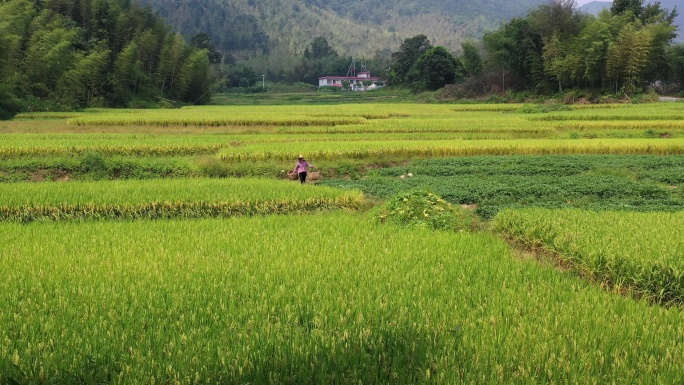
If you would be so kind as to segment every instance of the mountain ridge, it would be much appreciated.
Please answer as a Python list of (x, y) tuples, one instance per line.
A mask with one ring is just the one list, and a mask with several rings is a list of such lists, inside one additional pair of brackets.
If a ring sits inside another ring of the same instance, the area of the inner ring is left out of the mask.
[[(301, 53), (316, 36), (324, 36), (341, 55), (370, 57), (376, 52), (387, 49), (396, 50), (404, 39), (420, 34), (426, 35), (434, 45), (442, 45), (453, 51), (459, 50), (462, 42), (469, 39), (479, 39), (485, 31), (495, 29), (502, 22), (514, 17), (523, 15), (529, 10), (547, 2), (547, 0), (524, 0), (513, 2), (502, 0), (343, 0), (174, 0), (138, 0), (141, 4), (150, 6), (187, 37), (202, 32), (212, 35), (217, 48), (223, 52), (250, 57), (265, 52), (266, 46), (284, 48), (293, 53)], [(243, 43), (227, 43), (231, 36)], [(259, 36), (256, 40), (250, 36)]]

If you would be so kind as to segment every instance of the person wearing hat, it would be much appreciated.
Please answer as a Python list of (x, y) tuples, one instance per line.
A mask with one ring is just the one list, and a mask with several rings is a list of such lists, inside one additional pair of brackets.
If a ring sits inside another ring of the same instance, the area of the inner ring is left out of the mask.
[(309, 167), (316, 167), (310, 164), (305, 160), (303, 155), (299, 155), (298, 160), (293, 171), (294, 173), (298, 175), (299, 179), (302, 184), (306, 182), (307, 172)]

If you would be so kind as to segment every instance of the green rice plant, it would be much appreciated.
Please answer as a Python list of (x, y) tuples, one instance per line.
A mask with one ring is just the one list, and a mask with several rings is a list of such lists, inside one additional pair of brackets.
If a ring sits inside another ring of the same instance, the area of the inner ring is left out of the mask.
[(502, 119), (500, 114), (489, 119), (485, 116), (478, 114), (474, 115), (452, 117), (432, 117), (395, 119), (384, 121), (372, 121), (362, 125), (352, 125), (346, 126), (342, 125), (323, 127), (279, 127), (275, 132), (283, 134), (338, 134), (361, 133), (512, 133), (538, 133), (551, 134), (555, 129), (551, 125), (535, 124), (522, 120)]
[(625, 291), (648, 297), (659, 304), (684, 304), (684, 262), (681, 258), (684, 252), (684, 212), (664, 213), (593, 212), (581, 210), (562, 210), (526, 209), (522, 210), (507, 210), (498, 214), (493, 221), (493, 228), (505, 237), (534, 248), (540, 247), (552, 253), (598, 282), (604, 282), (620, 292)]
[(21, 120), (62, 120), (81, 116), (84, 114), (80, 112), (31, 112), (29, 113), (20, 113), (15, 116), (14, 119)]
[(667, 120), (653, 121), (645, 120), (629, 122), (599, 120), (601, 121), (587, 121), (556, 124), (554, 129), (566, 131), (611, 130), (645, 130), (649, 129), (656, 130), (668, 130), (679, 131), (684, 130), (684, 121), (678, 120)]
[(338, 213), (329, 215), (289, 216), (171, 221), (0, 224), (0, 364), (1, 383), (166, 383), (170, 384), (355, 383), (429, 384), (480, 383), (681, 383), (684, 378), (682, 309), (662, 308), (612, 295), (568, 274), (529, 261), (515, 259), (504, 242), (489, 234), (461, 234), (379, 224), (356, 215)]
[(355, 209), (362, 203), (363, 197), (358, 191), (344, 192), (325, 187), (295, 185), (287, 181), (278, 181), (259, 179), (208, 179), (164, 180), (142, 180), (54, 183), (22, 183), (0, 184), (0, 221), (30, 222), (35, 221), (59, 221), (77, 219), (103, 220), (181, 218), (197, 218), (276, 214), (336, 209)]
[(229, 162), (295, 159), (299, 153), (306, 153), (309, 159), (328, 159), (351, 158), (355, 159), (370, 158), (380, 158), (386, 156), (417, 157), (436, 157), (486, 155), (596, 154), (642, 154), (671, 155), (684, 154), (684, 139), (604, 139), (600, 140), (579, 139), (575, 140), (445, 140), (385, 141), (333, 142), (335, 141), (301, 143), (291, 147), (286, 147), (276, 143), (251, 144), (223, 149), (219, 155), (223, 160)]

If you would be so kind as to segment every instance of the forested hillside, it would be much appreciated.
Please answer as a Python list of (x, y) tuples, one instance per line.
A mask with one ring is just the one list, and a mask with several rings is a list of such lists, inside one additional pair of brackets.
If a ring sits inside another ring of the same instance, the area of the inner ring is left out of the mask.
[(196, 49), (187, 44), (180, 35), (173, 32), (159, 16), (149, 9), (130, 4), (129, 0), (54, 0), (48, 1), (10, 0), (0, 2), (0, 118), (18, 110), (64, 110), (90, 106), (125, 106), (138, 105), (166, 99), (195, 103), (208, 99), (209, 79), (209, 51)]
[(485, 31), (498, 27), (499, 23), (516, 16), (520, 16), (547, 0), (343, 0), (181, 0), (172, 2), (161, 0), (138, 0), (145, 4), (149, 4), (187, 37), (202, 32), (212, 35), (214, 44), (221, 52), (244, 57), (263, 52), (268, 47), (300, 53), (310, 44), (313, 37), (324, 36), (341, 55), (370, 56), (377, 50), (396, 49), (405, 38), (424, 33), (432, 42), (454, 50), (459, 49), (462, 41), (468, 38), (480, 38)]

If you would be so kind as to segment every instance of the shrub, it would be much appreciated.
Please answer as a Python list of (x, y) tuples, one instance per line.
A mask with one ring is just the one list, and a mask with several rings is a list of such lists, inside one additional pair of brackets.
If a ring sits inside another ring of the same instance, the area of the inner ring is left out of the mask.
[(98, 153), (86, 153), (80, 161), (78, 169), (83, 174), (87, 174), (91, 175), (93, 179), (106, 179), (108, 172), (108, 166), (106, 161), (102, 154)]
[(201, 174), (202, 175), (213, 178), (221, 178), (228, 177), (230, 173), (226, 166), (227, 165), (218, 158), (214, 156), (206, 156), (199, 159), (197, 163)]
[(389, 222), (407, 226), (425, 227), (436, 230), (465, 231), (476, 231), (480, 226), (479, 221), (474, 213), (459, 206), (454, 206), (435, 194), (427, 191), (411, 191), (394, 196), (380, 211), (376, 218), (381, 222)]

